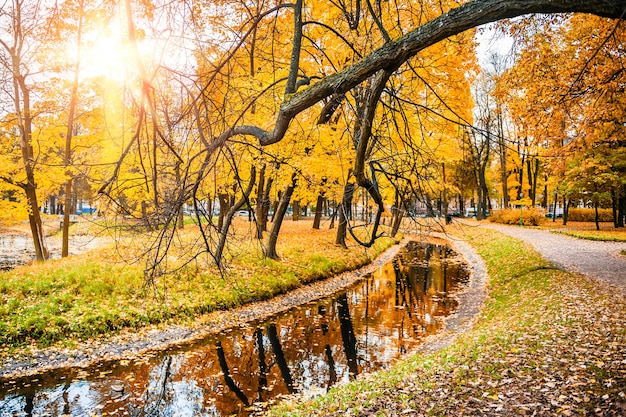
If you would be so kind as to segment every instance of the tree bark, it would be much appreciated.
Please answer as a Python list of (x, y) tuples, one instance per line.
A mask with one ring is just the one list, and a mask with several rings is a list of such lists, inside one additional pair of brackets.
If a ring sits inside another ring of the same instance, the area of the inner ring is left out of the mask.
[(293, 210), (292, 217), (293, 221), (298, 221), (300, 218), (300, 210), (301, 212), (300, 202), (298, 201), (294, 201), (292, 205), (293, 205)]
[(404, 209), (401, 200), (397, 191), (396, 190), (395, 203), (392, 209), (392, 217), (391, 230), (390, 234), (392, 238), (398, 233), (404, 214)]
[(250, 179), (247, 188), (243, 192), (242, 197), (232, 205), (223, 219), (223, 223), (221, 228), (217, 247), (215, 251), (214, 258), (217, 265), (221, 266), (222, 257), (226, 242), (226, 238), (233, 218), (238, 210), (248, 201), (256, 179), (256, 167), (252, 165), (250, 173)]
[(329, 228), (329, 229), (333, 229), (335, 226), (335, 220), (337, 216), (338, 209), (337, 204), (334, 200), (333, 202), (333, 210), (330, 221)]
[(259, 179), (257, 189), (256, 223), (257, 235), (258, 240), (263, 238), (263, 233), (266, 229), (266, 221), (263, 221), (264, 203), (265, 172), (266, 167), (264, 163), (260, 166), (259, 175)]
[(345, 248), (347, 247), (346, 242), (345, 242), (350, 214), (351, 207), (353, 194), (356, 187), (355, 183), (349, 181), (345, 185), (341, 204), (338, 208), (338, 225), (337, 230), (336, 239), (335, 243), (340, 245)]
[(268, 258), (278, 260), (279, 258), (276, 249), (277, 241), (281, 226), (297, 182), (298, 181), (295, 172), (292, 176), (292, 180), (291, 184), (287, 186), (282, 196), (278, 206), (274, 214), (274, 219), (269, 235), (265, 254)]
[(272, 187), (273, 183), (273, 179), (269, 178), (265, 187), (263, 198), (263, 206), (262, 217), (261, 222), (263, 231), (267, 231), (267, 220), (269, 215), (269, 211), (271, 206), (270, 194)]
[(221, 230), (224, 222), (224, 218), (228, 212), (230, 198), (229, 200), (229, 195), (225, 193), (219, 193), (218, 195), (219, 207), (219, 212), (217, 228)]
[(321, 221), (324, 199), (322, 194), (319, 194), (317, 198), (313, 225), (313, 229), (320, 229), (320, 225)]

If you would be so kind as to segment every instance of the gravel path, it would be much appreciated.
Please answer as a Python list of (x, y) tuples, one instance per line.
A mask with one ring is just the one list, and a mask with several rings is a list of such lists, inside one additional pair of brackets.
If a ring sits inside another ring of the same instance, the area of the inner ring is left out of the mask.
[(565, 270), (579, 273), (588, 277), (599, 279), (626, 292), (626, 256), (620, 254), (620, 250), (626, 250), (626, 242), (607, 242), (586, 240), (553, 233), (548, 231), (496, 224), (490, 224), (483, 226), (497, 230), (505, 234), (528, 242), (549, 261), (558, 267)]

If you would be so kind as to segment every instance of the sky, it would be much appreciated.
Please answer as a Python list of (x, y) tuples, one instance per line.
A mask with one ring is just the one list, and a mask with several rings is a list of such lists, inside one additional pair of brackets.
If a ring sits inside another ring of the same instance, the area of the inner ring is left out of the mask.
[(493, 24), (488, 24), (479, 27), (476, 36), (478, 43), (476, 50), (480, 66), (485, 70), (488, 66), (488, 60), (493, 51), (505, 56), (509, 54), (513, 45), (513, 38), (497, 33), (493, 28)]

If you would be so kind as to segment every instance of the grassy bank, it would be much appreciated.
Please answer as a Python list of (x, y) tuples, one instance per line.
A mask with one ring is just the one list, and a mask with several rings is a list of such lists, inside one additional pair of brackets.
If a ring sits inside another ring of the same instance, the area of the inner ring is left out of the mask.
[[(143, 270), (145, 266), (139, 256), (149, 242), (140, 236), (128, 236), (114, 245), (83, 255), (34, 265), (0, 273), (0, 356), (10, 355), (30, 345), (44, 347), (52, 345), (71, 346), (77, 341), (153, 324), (189, 321), (202, 314), (219, 309), (226, 309), (271, 297), (320, 278), (360, 267), (391, 245), (391, 239), (383, 239), (367, 251), (355, 245), (346, 250), (334, 244), (334, 230), (313, 230), (309, 221), (285, 222), (279, 241), (280, 262), (262, 258), (261, 244), (248, 233), (250, 225), (242, 220), (236, 227), (231, 246), (228, 250), (229, 266), (223, 273), (211, 265), (210, 258), (197, 258), (194, 262), (181, 267), (171, 274), (158, 277), (152, 285), (146, 285)], [(169, 267), (177, 269), (176, 258), (189, 251), (188, 241), (194, 234), (189, 230), (179, 237), (179, 248), (173, 248)], [(121, 257), (138, 262), (132, 264), (121, 262)]]
[(622, 229), (615, 230), (602, 230), (598, 231), (594, 230), (557, 230), (552, 232), (575, 237), (581, 239), (591, 240), (598, 241), (603, 241), (626, 242), (626, 230)]
[(432, 354), (419, 354), (401, 362), (389, 370), (361, 378), (346, 386), (335, 388), (325, 396), (300, 404), (285, 402), (270, 412), (275, 416), (308, 416), (475, 415), (624, 415), (626, 407), (626, 331), (623, 324), (626, 317), (626, 301), (624, 296), (602, 289), (579, 276), (554, 269), (528, 245), (490, 230), (479, 228), (465, 228), (465, 236), (486, 261), (490, 276), (489, 297), (476, 325), (471, 331), (460, 336), (452, 346)]

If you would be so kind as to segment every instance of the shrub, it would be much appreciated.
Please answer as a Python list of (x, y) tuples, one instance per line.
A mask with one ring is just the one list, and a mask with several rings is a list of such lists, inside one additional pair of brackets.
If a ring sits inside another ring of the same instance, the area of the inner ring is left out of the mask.
[[(502, 210), (496, 210), (492, 211), (489, 218), (491, 222), (506, 224), (513, 224), (520, 225), (520, 209), (504, 209)], [(528, 226), (537, 226), (541, 224), (545, 221), (545, 215), (543, 209), (533, 208), (523, 208), (522, 213), (523, 225)]]
[[(568, 212), (568, 221), (579, 222), (595, 222), (595, 209), (591, 208), (570, 208)], [(612, 209), (598, 209), (599, 221), (604, 222), (612, 222), (613, 218)]]

